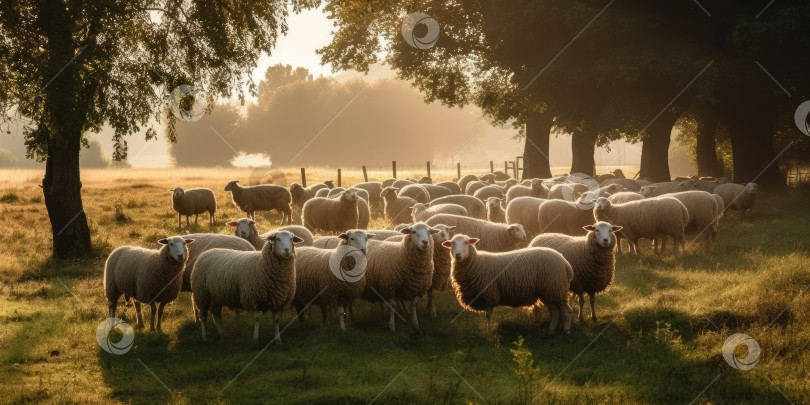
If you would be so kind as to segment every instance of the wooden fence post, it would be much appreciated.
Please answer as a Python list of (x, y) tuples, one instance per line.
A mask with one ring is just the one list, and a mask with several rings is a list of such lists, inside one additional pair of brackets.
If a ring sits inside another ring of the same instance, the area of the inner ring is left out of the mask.
[(493, 173), (494, 173), (494, 161), (491, 160), (490, 163), (490, 172)]
[(306, 176), (305, 168), (302, 167), (301, 170), (301, 174), (302, 186), (306, 188), (307, 187)]
[(427, 177), (431, 178), (431, 165), (430, 161), (427, 161), (426, 165), (427, 171)]
[(392, 161), (392, 166), (393, 178), (397, 179), (395, 178), (397, 178), (396, 160)]
[(459, 163), (457, 163), (457, 171), (458, 179), (461, 179), (461, 164)]
[(337, 186), (340, 187), (342, 186), (342, 171), (339, 167), (337, 170)]
[(365, 183), (366, 182), (368, 182), (368, 177), (367, 170), (366, 166), (362, 166), (362, 169)]

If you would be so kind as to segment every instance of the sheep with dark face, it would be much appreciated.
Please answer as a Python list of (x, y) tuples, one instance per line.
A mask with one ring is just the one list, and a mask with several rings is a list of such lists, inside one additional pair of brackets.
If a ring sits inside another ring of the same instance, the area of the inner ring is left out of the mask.
[(172, 207), (178, 214), (178, 228), (181, 228), (181, 216), (186, 215), (187, 227), (189, 224), (189, 215), (195, 215), (195, 224), (198, 224), (198, 215), (202, 213), (208, 212), (210, 225), (214, 225), (215, 221), (215, 213), (217, 209), (216, 200), (213, 191), (207, 188), (196, 188), (185, 190), (179, 186), (169, 191), (172, 191)]

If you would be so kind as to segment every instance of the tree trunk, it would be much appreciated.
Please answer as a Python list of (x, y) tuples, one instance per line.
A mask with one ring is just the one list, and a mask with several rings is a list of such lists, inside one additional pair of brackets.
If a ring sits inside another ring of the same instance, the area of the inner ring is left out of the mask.
[(572, 140), (571, 144), (572, 150), (572, 162), (570, 174), (581, 173), (594, 176), (595, 164), (594, 156), (597, 133), (586, 128), (584, 131), (575, 131), (572, 136)]
[(705, 176), (720, 177), (724, 176), (722, 167), (717, 158), (716, 145), (716, 134), (719, 121), (719, 115), (717, 111), (709, 107), (699, 113), (696, 144), (696, 159), (698, 176)]
[(551, 176), (549, 157), (550, 134), (553, 123), (553, 115), (548, 111), (544, 113), (539, 113), (533, 112), (528, 115), (526, 123), (526, 139), (524, 147), (524, 163), (522, 179), (539, 178), (550, 178)]
[(740, 183), (754, 182), (763, 186), (784, 186), (786, 182), (784, 174), (780, 171), (774, 148), (772, 134), (775, 118), (769, 114), (742, 114), (736, 113), (725, 121), (729, 129), (733, 154), (733, 182)]
[(654, 182), (659, 182), (670, 181), (671, 177), (668, 164), (669, 150), (672, 129), (679, 115), (670, 111), (665, 111), (647, 128), (645, 137), (642, 144), (642, 149), (640, 171), (639, 178), (647, 178)]
[(43, 185), (44, 199), (51, 223), (53, 236), (53, 253), (55, 257), (64, 258), (82, 256), (91, 253), (90, 232), (82, 203), (79, 167), (79, 142), (64, 148), (51, 147), (46, 163), (46, 170)]

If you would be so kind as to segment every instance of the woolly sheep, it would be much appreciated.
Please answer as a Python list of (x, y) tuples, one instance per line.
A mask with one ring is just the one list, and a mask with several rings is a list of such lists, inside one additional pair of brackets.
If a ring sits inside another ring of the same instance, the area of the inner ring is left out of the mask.
[(181, 227), (181, 216), (186, 215), (187, 227), (189, 224), (189, 215), (195, 215), (195, 224), (198, 224), (198, 215), (208, 211), (210, 225), (214, 225), (215, 221), (215, 214), (217, 207), (216, 200), (213, 191), (207, 188), (196, 188), (185, 190), (179, 186), (169, 191), (172, 191), (172, 207), (178, 214), (178, 228)]
[(429, 203), (431, 199), (430, 195), (424, 186), (420, 184), (410, 184), (398, 190), (397, 196), (402, 197), (409, 197), (415, 200), (420, 203)]
[(291, 184), (289, 188), (292, 200), (292, 205), (300, 209), (302, 208), (304, 203), (310, 199), (315, 197), (318, 190), (328, 188), (325, 184), (321, 183), (313, 185), (307, 188), (296, 182)]
[(255, 220), (255, 211), (264, 211), (277, 210), (283, 214), (282, 225), (291, 223), (291, 209), (290, 205), (292, 198), (289, 190), (284, 187), (277, 185), (268, 185), (268, 184), (245, 187), (239, 185), (237, 180), (229, 182), (225, 187), (225, 191), (231, 191), (234, 204), (236, 207), (247, 213), (248, 217)]
[(539, 208), (541, 204), (547, 200), (539, 198), (525, 196), (513, 198), (507, 205), (505, 215), (505, 223), (517, 223), (523, 226), (528, 236), (532, 237), (540, 233), (541, 229), (538, 220)]
[(438, 185), (426, 184), (419, 185), (426, 190), (429, 196), (430, 200), (436, 199), (454, 194), (453, 191), (446, 187)]
[(489, 184), (482, 181), (473, 181), (466, 184), (465, 193), (467, 195), (473, 196), (477, 190), (478, 190), (491, 184)]
[(246, 252), (223, 249), (213, 249), (203, 253), (198, 259), (191, 278), (193, 303), (201, 321), (203, 342), (207, 339), (206, 326), (209, 309), (213, 315), (215, 325), (222, 341), (224, 334), (221, 318), (222, 306), (254, 312), (254, 325), (253, 342), (258, 345), (260, 317), (269, 310), (273, 315), (276, 340), (281, 343), (279, 324), (282, 311), (289, 307), (294, 297), (296, 289), (295, 253), (294, 244), (303, 240), (287, 231), (281, 231), (268, 234), (265, 244), (260, 251)]
[(413, 206), (412, 213), (413, 222), (423, 222), (432, 216), (442, 213), (466, 216), (468, 215), (467, 210), (462, 206), (455, 204), (441, 204), (428, 206), (427, 204), (418, 203)]
[(517, 197), (535, 197), (544, 199), (548, 197), (549, 189), (544, 186), (541, 179), (531, 179), (530, 186), (516, 185), (510, 188), (506, 193), (506, 202), (507, 204)]
[(570, 290), (579, 298), (579, 319), (584, 322), (584, 293), (589, 294), (592, 322), (597, 322), (595, 311), (595, 295), (604, 291), (612, 284), (615, 271), (615, 258), (614, 251), (617, 241), (614, 233), (621, 230), (622, 226), (616, 226), (601, 221), (584, 227), (587, 232), (586, 236), (572, 236), (555, 233), (548, 233), (536, 236), (530, 243), (529, 247), (544, 247), (553, 249), (561, 253), (573, 268), (573, 278), (570, 285)]
[(644, 198), (642, 195), (636, 192), (627, 191), (625, 192), (621, 192), (613, 194), (607, 197), (610, 202), (617, 204), (632, 201), (640, 200)]
[(340, 187), (336, 187), (329, 189), (329, 190), (325, 196), (330, 198), (335, 197), (339, 195), (344, 191), (346, 190), (346, 188)]
[[(441, 182), (436, 184), (436, 186), (439, 186), (444, 187), (450, 190), (452, 195), (453, 194), (461, 194), (463, 193), (458, 183), (450, 181), (444, 181), (446, 182)], [(440, 197), (435, 197), (438, 198)], [(434, 199), (436, 198), (431, 198)]]
[(613, 179), (608, 179), (601, 182), (600, 183), (601, 186), (605, 186), (613, 184), (617, 184), (620, 185), (629, 191), (639, 192), (642, 186), (640, 182), (632, 179), (620, 178), (615, 178)]
[(197, 260), (202, 253), (211, 249), (218, 248), (243, 251), (255, 251), (254, 245), (248, 240), (236, 236), (211, 233), (197, 233), (179, 236), (186, 240), (194, 240), (194, 243), (187, 245), (188, 257), (183, 273), (181, 291), (192, 291), (190, 279), (192, 274)]
[(491, 185), (480, 188), (473, 193), (474, 197), (479, 199), (486, 203), (487, 200), (492, 197), (504, 200), (504, 195), (500, 188), (494, 185)]
[(549, 189), (548, 195), (548, 199), (555, 199), (572, 201), (578, 198), (584, 193), (588, 192), (588, 186), (580, 183), (568, 183), (564, 184), (556, 184)]
[[(322, 249), (333, 249), (339, 245), (342, 240), (337, 236), (323, 236), (314, 240), (313, 246)], [(377, 240), (381, 241), (391, 237), (401, 235), (400, 230), (395, 230), (378, 229), (374, 230), (366, 230), (367, 234), (372, 236), (367, 237), (370, 240)]]
[(571, 321), (570, 311), (567, 304), (568, 292), (573, 276), (573, 271), (571, 266), (560, 253), (548, 248), (527, 248), (505, 253), (495, 253), (477, 250), (476, 245), (482, 241), (459, 233), (449, 241), (444, 242), (443, 246), (451, 250), (452, 258), (452, 282), (458, 301), (465, 309), (475, 311), (486, 311), (487, 329), (491, 332), (492, 324), (492, 313), (495, 306), (525, 307), (538, 305), (538, 301), (542, 302), (549, 310), (551, 318), (549, 326), (549, 334), (556, 330), (558, 319), (562, 316), (564, 333), (569, 333)]
[(694, 189), (708, 192), (713, 193), (715, 188), (720, 184), (717, 180), (709, 181), (703, 180), (699, 180), (694, 182)]
[(413, 206), (418, 202), (412, 198), (408, 197), (402, 197), (397, 195), (397, 189), (393, 187), (385, 187), (381, 193), (381, 197), (383, 198), (385, 203), (384, 208), (384, 213), (387, 219), (395, 225), (411, 222), (411, 211)]
[(352, 186), (349, 188), (353, 188), (365, 190), (368, 194), (368, 202), (371, 208), (376, 211), (381, 211), (383, 207), (384, 203), (382, 197), (379, 196), (382, 190), (382, 186), (380, 182), (365, 182), (363, 183), (359, 183)]
[(263, 246), (267, 236), (274, 232), (283, 231), (288, 231), (302, 239), (298, 246), (313, 246), (313, 235), (306, 227), (297, 225), (290, 225), (278, 228), (272, 231), (267, 232), (263, 234), (259, 234), (258, 228), (255, 221), (247, 218), (243, 218), (236, 221), (231, 221), (226, 224), (233, 228), (235, 236), (247, 240), (254, 248), (254, 250), (260, 250)]
[[(349, 190), (354, 190), (360, 198), (357, 201), (358, 219), (357, 224), (357, 228), (362, 229), (367, 229), (370, 221), (371, 213), (368, 202), (369, 196), (367, 191), (363, 189), (350, 187)], [(339, 199), (345, 189), (340, 188), (336, 188), (332, 190), (340, 190), (336, 193), (329, 192), (328, 198)]]
[(488, 221), (492, 222), (501, 223), (506, 223), (504, 206), (505, 204), (503, 199), (495, 197), (491, 197), (486, 200), (487, 212), (487, 217)]
[(418, 328), (418, 321), (416, 311), (416, 305), (418, 298), (425, 294), (432, 284), (433, 272), (433, 240), (431, 235), (439, 233), (439, 229), (432, 228), (424, 223), (418, 223), (400, 231), (408, 236), (400, 242), (370, 241), (368, 245), (368, 250), (366, 272), (366, 288), (362, 295), (363, 299), (372, 302), (387, 302), (390, 308), (389, 327), (391, 331), (395, 330), (395, 308), (398, 302), (411, 301), (411, 320), (414, 326)]
[(458, 187), (459, 185), (459, 192), (465, 192), (468, 183), (475, 181), (479, 181), (480, 180), (477, 175), (469, 174), (464, 176), (462, 176), (457, 182)]
[[(297, 311), (299, 320), (303, 321), (303, 311), (308, 305), (316, 304), (321, 308), (323, 324), (327, 325), (327, 308), (336, 308), (338, 312), (341, 330), (346, 330), (346, 315), (345, 310), (351, 305), (352, 301), (360, 297), (365, 288), (364, 268), (356, 269), (352, 267), (346, 268), (344, 260), (340, 264), (340, 274), (343, 278), (339, 278), (332, 270), (330, 260), (333, 254), (343, 254), (333, 249), (323, 249), (312, 247), (302, 247), (296, 249), (296, 291), (292, 304)], [(374, 234), (367, 234), (364, 230), (354, 229), (341, 234), (337, 237), (340, 241), (339, 245), (353, 248), (358, 253), (345, 253), (346, 257), (352, 254), (366, 255), (367, 241)], [(355, 266), (357, 261), (350, 261)], [(355, 256), (349, 256), (356, 260)]]
[(329, 191), (330, 193), (331, 188), (324, 188), (320, 189), (316, 192), (315, 197), (319, 197), (324, 198), (328, 197)]
[(328, 198), (316, 197), (308, 201), (303, 207), (302, 218), (304, 226), (311, 231), (320, 230), (334, 232), (343, 232), (349, 229), (357, 228), (359, 215), (358, 210), (358, 200), (362, 200), (358, 196), (356, 190), (346, 190), (340, 194), (339, 198), (334, 199)]
[(584, 226), (593, 224), (594, 220), (592, 210), (593, 206), (593, 201), (587, 199), (583, 196), (574, 202), (559, 200), (548, 200), (543, 202), (539, 207), (537, 221), (542, 233), (560, 233), (575, 236), (585, 235)]
[(675, 182), (665, 182), (653, 183), (641, 187), (640, 192), (644, 198), (660, 196), (666, 194), (690, 190), (695, 188), (695, 180), (685, 180), (687, 181)]
[(398, 179), (393, 182), (391, 186), (392, 187), (399, 189), (401, 189), (409, 185), (413, 184), (417, 184), (416, 182), (408, 179)]
[(718, 209), (717, 202), (713, 196), (709, 192), (694, 190), (668, 194), (666, 196), (678, 199), (687, 209), (689, 218), (684, 232), (697, 233), (706, 233), (706, 248), (713, 246), (717, 231), (717, 215)]
[(714, 190), (714, 194), (720, 195), (725, 204), (724, 213), (730, 209), (741, 211), (741, 217), (745, 217), (746, 211), (752, 208), (755, 202), (759, 186), (755, 183), (748, 183), (744, 185), (733, 183), (719, 184)]
[(599, 221), (604, 221), (619, 226), (623, 226), (623, 230), (620, 235), (628, 240), (632, 252), (638, 254), (638, 249), (637, 243), (640, 238), (654, 239), (659, 236), (671, 236), (675, 242), (675, 252), (684, 241), (684, 229), (689, 219), (689, 215), (685, 205), (675, 198), (665, 196), (618, 204), (614, 204), (604, 197), (598, 198), (593, 209), (594, 218)]
[(441, 224), (452, 226), (456, 226), (456, 232), (471, 235), (485, 235), (488, 237), (481, 241), (480, 249), (492, 252), (503, 252), (517, 249), (525, 247), (528, 241), (526, 233), (522, 225), (518, 224), (508, 224), (492, 223), (485, 220), (447, 214), (440, 214), (432, 217), (425, 222), (430, 226)]
[(391, 187), (394, 182), (398, 180), (394, 178), (388, 178), (390, 179), (383, 180), (381, 183), (381, 188)]
[(455, 204), (464, 207), (470, 217), (480, 219), (487, 219), (487, 214), (486, 207), (481, 200), (472, 196), (461, 194), (463, 195), (455, 195), (444, 197), (431, 201), (430, 206), (445, 204)]
[(594, 178), (597, 182), (601, 183), (606, 180), (610, 179), (621, 178), (625, 178), (625, 177), (621, 169), (615, 169), (613, 172), (605, 174), (597, 175), (594, 176)]
[(480, 181), (484, 182), (488, 184), (494, 184), (496, 180), (496, 175), (493, 173), (488, 173), (478, 176), (480, 180)]
[(417, 183), (422, 184), (432, 184), (432, 180), (433, 181), (431, 177), (424, 176), (419, 179), (418, 179)]
[(110, 254), (105, 264), (103, 283), (109, 311), (109, 318), (115, 318), (118, 298), (123, 294), (126, 302), (134, 298), (138, 327), (144, 327), (140, 303), (147, 303), (151, 309), (150, 330), (155, 332), (155, 321), (157, 317), (157, 331), (161, 332), (161, 325), (163, 310), (166, 304), (175, 300), (180, 292), (182, 284), (182, 272), (189, 256), (187, 245), (195, 241), (177, 236), (158, 240), (162, 247), (158, 249), (149, 249), (132, 246), (123, 246), (116, 249)]

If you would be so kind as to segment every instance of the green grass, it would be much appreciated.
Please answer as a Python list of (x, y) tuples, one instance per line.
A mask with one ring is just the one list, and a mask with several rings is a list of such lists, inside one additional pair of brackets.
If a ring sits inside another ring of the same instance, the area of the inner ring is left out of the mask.
[[(271, 316), (263, 317), (260, 348), (251, 347), (252, 321), (250, 314), (225, 311), (225, 328), (229, 335), (225, 343), (201, 342), (199, 326), (194, 323), (187, 293), (166, 309), (163, 335), (136, 329), (134, 347), (124, 355), (108, 355), (96, 342), (95, 329), (107, 317), (101, 278), (104, 258), (114, 247), (127, 243), (153, 247), (155, 239), (177, 232), (166, 184), (141, 179), (159, 186), (129, 189), (121, 200), (122, 189), (108, 190), (87, 206), (98, 257), (82, 262), (51, 262), (49, 255), (49, 228), (42, 203), (33, 201), (37, 190), (21, 188), (13, 191), (20, 199), (0, 210), (0, 326), (0, 394), (3, 402), (108, 403), (362, 403), (470, 403), (515, 404), (588, 403), (751, 403), (810, 403), (810, 291), (804, 291), (810, 283), (810, 213), (805, 209), (810, 190), (764, 191), (755, 208), (744, 221), (734, 211), (721, 221), (717, 247), (707, 255), (700, 245), (691, 246), (683, 257), (654, 256), (648, 246), (640, 257), (619, 256), (614, 287), (597, 298), (598, 324), (574, 322), (571, 335), (546, 336), (547, 313), (538, 320), (527, 310), (496, 308), (493, 333), (487, 333), (483, 314), (463, 312), (449, 291), (438, 294), (438, 318), (430, 318), (420, 303), (420, 331), (398, 320), (398, 332), (389, 332), (378, 308), (359, 301), (354, 304), (355, 316), (347, 332), (340, 332), (335, 315), (326, 329), (320, 326), (320, 310), (310, 310), (304, 325), (293, 320), (294, 313), (286, 312), (282, 321), (284, 345), (265, 346), (273, 336)], [(754, 337), (763, 349), (758, 365), (750, 371), (735, 370), (723, 360), (720, 346), (732, 333), (745, 333)], [(217, 184), (221, 213), (216, 228), (209, 228), (206, 217), (187, 231), (227, 232), (221, 221), (239, 216)], [(127, 308), (122, 318), (134, 325), (134, 308)], [(85, 182), (85, 192), (94, 193), (94, 183)], [(262, 230), (277, 216), (261, 219)]]

